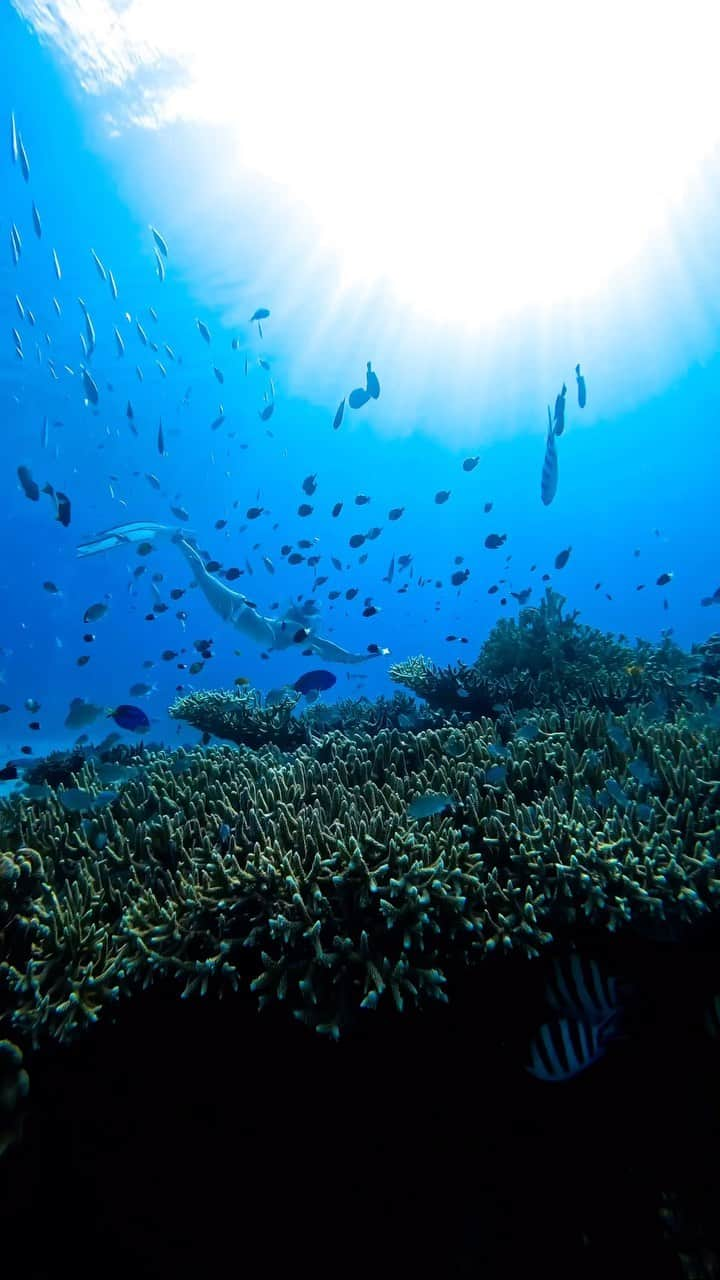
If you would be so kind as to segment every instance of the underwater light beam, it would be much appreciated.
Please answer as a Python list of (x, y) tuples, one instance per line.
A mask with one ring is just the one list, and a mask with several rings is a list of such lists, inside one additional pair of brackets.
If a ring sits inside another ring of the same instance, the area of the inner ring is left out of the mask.
[(636, 2), (577, 5), (566, 0), (512, 0), (500, 6), (412, 3), (309, 3), (275, 0), (238, 11), (223, 0), (205, 0), (202, 6), (178, 5), (175, 0), (14, 0), (40, 36), (59, 46), (87, 94), (112, 101), (113, 127), (169, 128), (178, 120), (231, 129), (234, 145), (217, 159), (228, 200), (227, 171), (237, 171), (237, 195), (248, 172), (268, 178), (311, 217), (320, 250), (337, 259), (345, 288), (382, 282), (402, 306), (472, 328), (529, 307), (566, 305), (601, 291), (658, 237), (661, 241), (720, 136), (713, 63), (716, 6), (700, 0), (678, 7)]

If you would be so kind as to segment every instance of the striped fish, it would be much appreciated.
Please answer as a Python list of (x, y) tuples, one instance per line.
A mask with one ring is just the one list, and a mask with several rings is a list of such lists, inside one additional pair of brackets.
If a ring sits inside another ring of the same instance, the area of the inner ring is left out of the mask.
[(545, 455), (542, 471), (541, 484), (541, 497), (544, 505), (549, 505), (553, 500), (557, 491), (558, 479), (558, 461), (550, 407), (548, 405), (548, 430)]
[(552, 967), (553, 971), (545, 992), (547, 1001), (555, 1011), (566, 1016), (596, 1024), (604, 1022), (615, 1013), (619, 1004), (618, 982), (616, 978), (604, 975), (594, 958), (589, 960), (576, 953), (563, 958), (555, 958)]
[(549, 1082), (562, 1082), (570, 1079), (590, 1067), (602, 1057), (612, 1032), (612, 1017), (602, 1024), (594, 1024), (582, 1019), (559, 1018), (540, 1027), (530, 1046), (530, 1062), (525, 1068), (538, 1079)]

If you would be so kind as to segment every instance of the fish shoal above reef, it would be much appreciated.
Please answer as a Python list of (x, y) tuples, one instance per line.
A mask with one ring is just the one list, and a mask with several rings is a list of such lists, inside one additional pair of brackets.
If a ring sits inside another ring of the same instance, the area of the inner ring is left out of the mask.
[[(87, 816), (67, 811), (54, 790), (42, 803), (13, 798), (0, 808), (0, 927), (6, 959), (0, 969), (12, 1033), (37, 1045), (49, 1036), (67, 1042), (110, 1011), (114, 1002), (162, 979), (185, 995), (251, 987), (262, 1006), (278, 1000), (301, 1021), (336, 1038), (361, 1011), (387, 1005), (400, 1011), (445, 999), (451, 956), (475, 963), (492, 951), (537, 956), (559, 930), (582, 924), (613, 930), (691, 923), (719, 901), (720, 812), (709, 760), (718, 757), (719, 731), (698, 733), (687, 718), (650, 724), (580, 709), (565, 717), (554, 711), (538, 715), (532, 736), (519, 734), (502, 745), (503, 783), (497, 787), (498, 726), (488, 718), (464, 725), (406, 733), (394, 728), (349, 737), (335, 730), (279, 761), (275, 749), (256, 752), (225, 747), (145, 754), (143, 770), (127, 781), (112, 804)], [(407, 813), (414, 798), (429, 791), (453, 798), (449, 809), (419, 822)], [(654, 785), (648, 789), (627, 768), (630, 753), (647, 761)], [(103, 786), (88, 763), (76, 777), (76, 785), (99, 792)]]

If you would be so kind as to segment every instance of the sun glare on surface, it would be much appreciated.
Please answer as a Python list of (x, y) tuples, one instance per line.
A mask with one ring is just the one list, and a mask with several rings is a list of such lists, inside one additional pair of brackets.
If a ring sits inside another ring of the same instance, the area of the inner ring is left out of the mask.
[(34, 0), (17, 0), (17, 6), (42, 35), (59, 43), (88, 93), (109, 99), (114, 127), (168, 128), (178, 120), (233, 127), (234, 153), (218, 155), (218, 167), (269, 177), (311, 216), (321, 246), (340, 260), (343, 285), (380, 280), (399, 302), (423, 314), (478, 325), (526, 307), (557, 305), (590, 296), (631, 265), (654, 238), (661, 242), (720, 135), (714, 72), (713, 4), (586, 3), (508, 1), (501, 5), (462, 3), (296, 3), (286, 0), (241, 7), (219, 0), (184, 6), (173, 0), (57, 0), (51, 7)]

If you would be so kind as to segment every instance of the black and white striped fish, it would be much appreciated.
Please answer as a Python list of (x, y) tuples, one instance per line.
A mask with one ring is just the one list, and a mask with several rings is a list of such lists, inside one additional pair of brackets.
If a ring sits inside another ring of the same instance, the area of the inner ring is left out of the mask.
[(555, 957), (552, 968), (552, 975), (548, 982), (545, 993), (547, 1001), (557, 1013), (596, 1024), (602, 1023), (615, 1013), (620, 1003), (618, 980), (603, 973), (595, 960), (586, 958), (576, 952), (563, 958)]
[(539, 1080), (550, 1082), (562, 1082), (570, 1079), (590, 1067), (602, 1057), (614, 1031), (613, 1015), (598, 1025), (582, 1019), (558, 1018), (541, 1026), (530, 1044), (530, 1060), (525, 1068)]
[(549, 505), (553, 500), (557, 491), (558, 479), (558, 463), (551, 411), (548, 405), (548, 430), (545, 455), (542, 471), (541, 484), (541, 497), (544, 505)]

